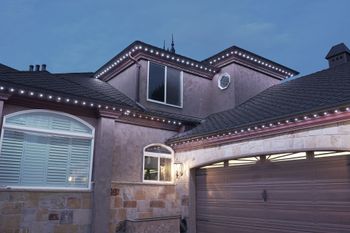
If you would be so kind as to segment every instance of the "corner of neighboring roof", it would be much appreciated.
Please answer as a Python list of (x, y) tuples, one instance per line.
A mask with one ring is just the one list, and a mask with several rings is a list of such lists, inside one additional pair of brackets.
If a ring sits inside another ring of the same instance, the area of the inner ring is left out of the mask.
[(0, 73), (5, 73), (14, 72), (18, 72), (18, 70), (9, 66), (5, 65), (1, 63), (0, 64)]
[(332, 57), (340, 54), (341, 53), (346, 53), (350, 54), (350, 51), (348, 47), (343, 43), (339, 43), (339, 44), (332, 46), (332, 47), (328, 53), (327, 54), (325, 58), (326, 59), (328, 59)]

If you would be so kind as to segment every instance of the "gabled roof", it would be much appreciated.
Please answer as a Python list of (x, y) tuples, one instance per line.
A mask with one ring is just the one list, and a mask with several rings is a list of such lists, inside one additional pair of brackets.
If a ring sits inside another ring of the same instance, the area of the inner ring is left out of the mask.
[(349, 49), (344, 43), (339, 43), (341, 44), (338, 44), (332, 47), (328, 53), (325, 58), (328, 59), (335, 56), (340, 54), (342, 53), (346, 53), (350, 54), (350, 50)]
[(205, 78), (212, 79), (213, 77), (223, 66), (234, 62), (252, 67), (264, 72), (269, 72), (269, 74), (273, 74), (277, 79), (282, 79), (299, 74), (294, 70), (284, 66), (248, 51), (235, 46), (230, 47), (207, 59), (200, 61), (165, 50), (140, 41), (135, 41), (100, 68), (95, 73), (95, 77), (104, 80), (108, 80), (132, 65), (137, 60), (141, 59), (141, 58), (154, 60), (164, 62), (164, 63), (178, 67), (187, 72), (192, 73)]
[(111, 74), (115, 75), (119, 73), (134, 63), (134, 59), (138, 60), (142, 58), (162, 61), (166, 63), (174, 66), (179, 67), (185, 71), (196, 74), (202, 77), (211, 78), (218, 71), (215, 67), (210, 65), (201, 63), (201, 62), (191, 58), (177, 54), (171, 52), (140, 41), (135, 41), (105, 64), (95, 72), (95, 77), (104, 80), (108, 80), (111, 78)]
[(325, 70), (289, 81), (273, 86), (269, 88), (252, 98), (233, 109), (213, 114), (207, 117), (202, 124), (191, 130), (177, 135), (168, 142), (172, 142), (206, 136), (228, 131), (246, 129), (249, 127), (254, 128), (255, 126), (271, 122), (277, 122), (281, 120), (291, 119), (293, 121), (294, 117), (321, 112), (334, 107), (347, 107), (350, 103), (350, 62)]
[(13, 68), (0, 63), (0, 73), (3, 73), (16, 72), (17, 70)]
[(41, 93), (45, 95), (45, 98), (50, 95), (62, 97), (62, 102), (64, 102), (63, 98), (69, 99), (72, 101), (79, 100), (79, 104), (85, 102), (86, 105), (93, 103), (96, 105), (99, 104), (114, 106), (123, 106), (135, 109), (139, 109), (134, 101), (129, 98), (106, 82), (93, 78), (93, 73), (58, 74), (58, 75), (53, 74), (46, 71), (16, 71), (18, 72), (0, 73), (0, 83), (1, 87), (11, 89), (11, 88), (16, 89), (14, 93), (19, 94), (18, 91), (23, 90), (27, 92), (33, 92), (37, 94)]
[(203, 62), (214, 66), (220, 68), (224, 66), (233, 62), (246, 64), (255, 67), (272, 72), (277, 73), (282, 77), (282, 79), (294, 76), (299, 74), (299, 72), (268, 59), (246, 50), (236, 46), (232, 46), (202, 61)]

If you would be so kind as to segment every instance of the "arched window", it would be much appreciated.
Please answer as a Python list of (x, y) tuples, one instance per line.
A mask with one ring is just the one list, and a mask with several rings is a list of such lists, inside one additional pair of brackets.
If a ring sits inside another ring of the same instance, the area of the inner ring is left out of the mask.
[(14, 188), (71, 189), (90, 189), (91, 177), (94, 130), (92, 126), (78, 118), (68, 114), (51, 111), (41, 110), (28, 110), (19, 112), (5, 116), (1, 136), (0, 171), (0, 186)]
[(144, 148), (143, 165), (143, 182), (172, 182), (173, 178), (172, 166), (173, 162), (173, 156), (174, 154), (171, 148), (161, 144), (152, 144)]

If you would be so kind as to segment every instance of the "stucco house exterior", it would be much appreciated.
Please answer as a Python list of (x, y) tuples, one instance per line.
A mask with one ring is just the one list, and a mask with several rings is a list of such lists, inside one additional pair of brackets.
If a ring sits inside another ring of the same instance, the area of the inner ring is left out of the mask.
[(0, 70), (1, 147), (0, 152), (0, 232), (22, 233), (43, 232), (102, 233), (113, 232), (192, 232), (350, 232), (349, 170), (350, 108), (350, 51), (343, 43), (332, 47), (326, 58), (329, 62), (329, 68), (306, 76), (293, 79), (297, 71), (236, 46), (228, 48), (204, 60), (199, 61), (177, 54), (173, 45), (169, 51), (136, 40), (95, 72), (73, 73), (51, 73), (42, 65), (30, 66), (29, 71), (20, 71), (2, 64)]

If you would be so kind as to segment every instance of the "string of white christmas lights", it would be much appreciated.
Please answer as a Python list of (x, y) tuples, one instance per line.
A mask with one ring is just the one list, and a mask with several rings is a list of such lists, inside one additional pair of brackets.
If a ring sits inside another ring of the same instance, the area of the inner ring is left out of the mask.
[(150, 53), (150, 54), (154, 54), (158, 56), (163, 57), (176, 62), (200, 69), (204, 70), (205, 71), (210, 72), (215, 74), (216, 72), (214, 68), (208, 67), (200, 63), (197, 63), (193, 61), (183, 58), (172, 53), (165, 52), (157, 49), (150, 48), (146, 46), (138, 45), (136, 45), (130, 50), (124, 54), (119, 56), (116, 60), (97, 75), (96, 74), (96, 78), (99, 78), (121, 62), (129, 57), (129, 54), (133, 54), (135, 52), (139, 50)]
[(338, 114), (340, 114), (350, 112), (350, 107), (345, 107), (347, 108), (343, 109), (338, 108), (320, 113), (308, 114), (303, 116), (295, 117), (291, 122), (290, 118), (285, 120), (257, 125), (252, 128), (253, 127), (247, 127), (240, 129), (227, 131), (217, 134), (208, 136), (204, 136), (199, 138), (186, 140), (175, 143), (171, 143), (170, 146), (176, 146), (196, 142), (218, 138), (225, 137), (233, 135), (240, 135), (249, 133), (255, 131), (259, 131), (270, 128), (294, 123), (298, 123), (303, 121), (307, 121), (318, 118), (327, 117), (331, 115)]
[(213, 59), (209, 61), (209, 64), (213, 64), (220, 61), (221, 60), (233, 55), (237, 55), (244, 58), (248, 60), (259, 64), (277, 71), (287, 75), (286, 78), (291, 77), (293, 77), (293, 73), (287, 71), (265, 61), (251, 55), (249, 55), (243, 52), (237, 51), (239, 50), (233, 50), (235, 51), (230, 51), (230, 52)]
[(16, 89), (12, 87), (10, 87), (0, 86), (0, 91), (4, 91), (8, 90), (8, 92), (14, 94), (18, 94), (21, 96), (28, 94), (31, 98), (47, 99), (51, 101), (55, 101), (60, 103), (64, 103), (85, 106), (92, 107), (96, 107), (100, 109), (103, 109), (123, 112), (123, 115), (128, 116), (136, 117), (152, 121), (157, 121), (166, 124), (181, 126), (183, 122), (165, 118), (153, 116), (151, 116), (148, 114), (142, 114), (138, 112), (131, 112), (130, 110), (118, 107), (111, 106), (107, 105), (103, 105), (91, 102), (88, 103), (87, 101), (83, 100), (72, 99), (67, 97), (59, 96), (55, 96), (51, 94), (46, 94), (39, 92), (28, 91), (23, 89)]

